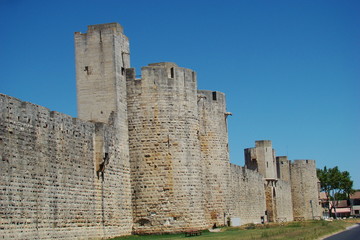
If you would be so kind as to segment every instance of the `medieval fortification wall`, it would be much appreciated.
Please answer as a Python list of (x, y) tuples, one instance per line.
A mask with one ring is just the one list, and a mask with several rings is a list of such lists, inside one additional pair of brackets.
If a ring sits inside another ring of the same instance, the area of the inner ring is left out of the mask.
[(0, 197), (0, 239), (97, 239), (137, 233), (142, 234), (183, 232), (192, 229), (204, 229), (215, 225), (220, 226), (237, 219), (240, 224), (311, 219), (319, 215), (318, 194), (315, 160), (298, 160), (292, 163), (285, 157), (276, 157), (271, 141), (266, 140), (256, 141), (255, 148), (245, 149), (245, 167), (229, 164), (227, 117), (232, 114), (226, 111), (225, 94), (214, 91), (197, 90), (196, 72), (167, 62), (150, 64), (141, 69), (141, 77), (137, 77), (134, 69), (130, 67), (129, 42), (120, 25), (116, 23), (89, 26), (87, 33), (75, 33), (77, 93), (79, 119), (4, 95), (0, 93), (0, 155), (1, 165), (0, 186), (2, 190)]
[[(119, 156), (118, 145), (113, 131), (103, 124), (87, 122), (29, 103), (0, 94), (0, 136), (1, 170), (0, 181), (2, 194), (0, 199), (1, 213), (1, 223), (0, 235), (2, 239), (68, 239), (92, 237), (108, 237), (116, 235), (131, 234), (132, 216), (131, 211), (130, 172), (129, 163), (122, 160)], [(95, 158), (95, 140), (101, 137), (106, 144), (105, 148), (109, 156), (104, 179), (96, 173)]]
[(266, 203), (264, 187), (264, 180), (262, 175), (255, 171), (237, 165), (231, 164), (231, 178), (229, 192), (229, 213), (231, 217), (236, 217), (240, 218), (240, 224), (253, 223), (261, 223), (262, 218), (266, 219)]

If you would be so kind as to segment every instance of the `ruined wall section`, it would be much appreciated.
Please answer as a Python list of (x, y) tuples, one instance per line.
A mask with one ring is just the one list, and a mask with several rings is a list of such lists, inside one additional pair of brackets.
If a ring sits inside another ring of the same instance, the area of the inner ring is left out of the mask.
[[(85, 122), (57, 112), (52, 112), (45, 108), (4, 95), (0, 95), (0, 153), (1, 165), (0, 186), (3, 192), (0, 196), (1, 206), (1, 223), (0, 238), (11, 239), (56, 239), (97, 238), (131, 234), (131, 208), (129, 166), (117, 157), (118, 152), (112, 130), (105, 126), (101, 127), (93, 123)], [(95, 138), (100, 131), (107, 143), (104, 147), (110, 156), (104, 175), (104, 180), (96, 175)]]
[(317, 218), (321, 215), (321, 208), (319, 204), (319, 194), (318, 181), (316, 173), (316, 166), (314, 160), (296, 160), (291, 163), (290, 172), (292, 193), (293, 211), (294, 220), (306, 220), (310, 219)]
[(187, 229), (197, 229), (206, 227), (204, 218), (202, 180), (202, 169), (200, 153), (199, 132), (199, 123), (197, 107), (197, 86), (196, 75), (192, 70), (178, 67), (175, 63), (156, 63), (142, 68), (142, 79), (136, 79), (135, 69), (127, 69), (128, 106), (129, 120), (129, 135), (132, 183), (133, 188), (134, 220), (134, 233), (161, 233), (183, 231)]
[(205, 206), (205, 215), (208, 225), (211, 226), (215, 224), (218, 226), (226, 224), (227, 204), (228, 201), (227, 196), (230, 173), (230, 169), (228, 145), (227, 116), (230, 114), (226, 112), (226, 107), (225, 95), (224, 93), (202, 90), (198, 92), (198, 104), (200, 124), (200, 131), (199, 135), (200, 139), (201, 154), (203, 170), (203, 183)]
[(266, 209), (266, 203), (264, 187), (264, 181), (263, 176), (256, 172), (247, 168), (232, 164), (230, 164), (231, 175), (230, 186), (228, 193), (230, 201), (228, 202), (230, 203), (228, 207), (229, 211), (229, 216), (232, 218), (240, 218), (240, 224), (255, 223), (261, 223), (261, 218), (266, 219), (265, 213)]

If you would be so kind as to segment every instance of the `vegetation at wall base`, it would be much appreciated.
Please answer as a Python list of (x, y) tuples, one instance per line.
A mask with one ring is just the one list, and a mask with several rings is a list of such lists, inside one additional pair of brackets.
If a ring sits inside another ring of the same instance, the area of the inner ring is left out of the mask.
[(360, 222), (360, 219), (349, 219), (345, 220), (337, 220), (331, 221), (319, 220), (315, 221), (293, 222), (279, 224), (273, 223), (261, 225), (255, 225), (254, 229), (252, 225), (249, 229), (250, 224), (239, 227), (228, 227), (222, 228), (222, 232), (214, 233), (205, 230), (200, 236), (189, 237), (185, 237), (185, 234), (161, 235), (153, 235), (141, 236), (137, 235), (114, 238), (113, 240), (151, 240), (160, 239), (164, 240), (169, 239), (193, 239), (200, 240), (204, 239), (225, 240), (232, 240), (239, 239), (244, 240), (267, 239), (271, 240), (275, 239), (280, 240), (308, 240), (315, 239), (343, 230), (347, 227)]

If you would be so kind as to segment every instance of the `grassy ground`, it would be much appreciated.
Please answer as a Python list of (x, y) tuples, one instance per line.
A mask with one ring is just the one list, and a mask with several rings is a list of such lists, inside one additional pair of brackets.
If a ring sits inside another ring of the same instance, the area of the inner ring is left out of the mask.
[(130, 236), (114, 238), (113, 240), (152, 240), (159, 239), (163, 240), (168, 239), (179, 239), (200, 240), (204, 239), (225, 240), (233, 240), (237, 239), (246, 240), (262, 239), (281, 240), (303, 240), (318, 239), (319, 237), (343, 230), (348, 226), (352, 225), (360, 221), (360, 220), (339, 220), (334, 222), (322, 221), (293, 222), (282, 224), (249, 225), (238, 228), (223, 228), (221, 232), (217, 233), (211, 233), (207, 231), (204, 231), (201, 236), (185, 237), (185, 234), (163, 235), (136, 236)]

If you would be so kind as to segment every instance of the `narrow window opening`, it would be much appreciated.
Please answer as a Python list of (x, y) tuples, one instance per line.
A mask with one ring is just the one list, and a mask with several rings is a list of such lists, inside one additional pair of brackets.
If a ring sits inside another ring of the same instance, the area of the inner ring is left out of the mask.
[(121, 75), (124, 75), (125, 69), (123, 66), (121, 69)]
[(84, 68), (85, 69), (83, 70), (87, 72), (87, 75), (90, 75), (90, 71), (89, 66), (85, 66)]
[(217, 100), (217, 93), (216, 92), (212, 92), (212, 98), (214, 101)]
[(267, 169), (268, 167), (268, 161), (267, 163)]
[(174, 78), (174, 68), (170, 68), (170, 77), (173, 78)]

